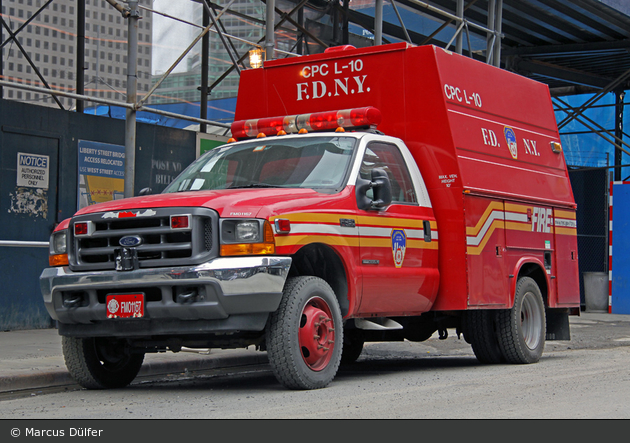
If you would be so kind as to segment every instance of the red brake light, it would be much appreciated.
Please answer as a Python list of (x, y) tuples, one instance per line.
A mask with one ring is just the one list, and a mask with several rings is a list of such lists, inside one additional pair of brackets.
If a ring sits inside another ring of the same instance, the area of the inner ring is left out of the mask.
[(369, 127), (376, 127), (381, 121), (381, 113), (377, 108), (371, 107), (360, 108), (295, 115), (273, 117), (236, 121), (231, 125), (232, 136), (238, 139), (243, 138), (255, 137), (261, 133), (267, 135), (276, 135), (282, 131), (289, 133), (298, 133), (306, 131), (334, 131), (338, 128)]

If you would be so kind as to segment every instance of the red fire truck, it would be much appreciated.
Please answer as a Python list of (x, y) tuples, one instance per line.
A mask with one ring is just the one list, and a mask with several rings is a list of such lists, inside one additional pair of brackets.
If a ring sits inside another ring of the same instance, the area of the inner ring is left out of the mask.
[(546, 340), (570, 340), (569, 315), (580, 315), (575, 205), (547, 86), (437, 47), (394, 44), (367, 48), (338, 47), (320, 54), (266, 62), (264, 68), (242, 72), (232, 141), (198, 158), (160, 195), (146, 195), (87, 207), (59, 225), (50, 238), (50, 267), (42, 271), (41, 284), (45, 306), (57, 322), (68, 369), (82, 386), (95, 389), (125, 386), (136, 377), (146, 352), (180, 351), (182, 347), (234, 348), (253, 345), (266, 352), (278, 382), (291, 389), (323, 388), (333, 380), (341, 363), (356, 361), (366, 341), (424, 341), (436, 334), (445, 339), (449, 328), (465, 338), (481, 363), (534, 363), (540, 359)]

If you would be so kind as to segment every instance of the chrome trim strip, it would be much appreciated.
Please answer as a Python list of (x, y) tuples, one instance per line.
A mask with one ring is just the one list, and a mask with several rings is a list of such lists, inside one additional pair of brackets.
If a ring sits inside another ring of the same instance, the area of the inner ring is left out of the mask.
[(144, 285), (167, 284), (171, 281), (178, 284), (188, 281), (192, 284), (217, 283), (225, 295), (254, 294), (261, 293), (281, 293), (292, 261), (290, 257), (273, 257), (223, 257), (192, 267), (183, 266), (179, 267), (142, 269), (127, 272), (105, 271), (72, 272), (68, 267), (47, 268), (41, 273), (40, 282), (44, 303), (51, 303), (53, 292), (64, 290), (75, 290), (109, 286), (118, 284), (125, 285)]

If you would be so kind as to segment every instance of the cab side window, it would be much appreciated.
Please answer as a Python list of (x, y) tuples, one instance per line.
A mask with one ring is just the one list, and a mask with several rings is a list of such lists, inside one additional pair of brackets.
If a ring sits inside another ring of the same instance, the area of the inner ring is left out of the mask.
[[(392, 187), (392, 201), (399, 203), (411, 203), (415, 204), (418, 202), (411, 178), (409, 172), (402, 155), (397, 146), (390, 144), (378, 142), (368, 144), (361, 166), (360, 175), (362, 179), (370, 180), (372, 168), (381, 168), (388, 174)], [(367, 197), (372, 197), (369, 193)]]

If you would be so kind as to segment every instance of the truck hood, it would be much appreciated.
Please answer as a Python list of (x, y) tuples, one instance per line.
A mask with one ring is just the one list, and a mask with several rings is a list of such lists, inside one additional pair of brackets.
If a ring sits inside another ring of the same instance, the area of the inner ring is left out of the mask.
[[(260, 188), (262, 189), (232, 189), (209, 191), (195, 191), (141, 196), (107, 202), (89, 206), (78, 211), (76, 215), (80, 215), (101, 212), (114, 212), (169, 207), (204, 207), (216, 210), (220, 217), (250, 217), (267, 218), (273, 215), (286, 212), (291, 212), (294, 207), (316, 206), (330, 202), (334, 196), (307, 189)], [(345, 196), (351, 191), (346, 189), (335, 195), (339, 197)]]

